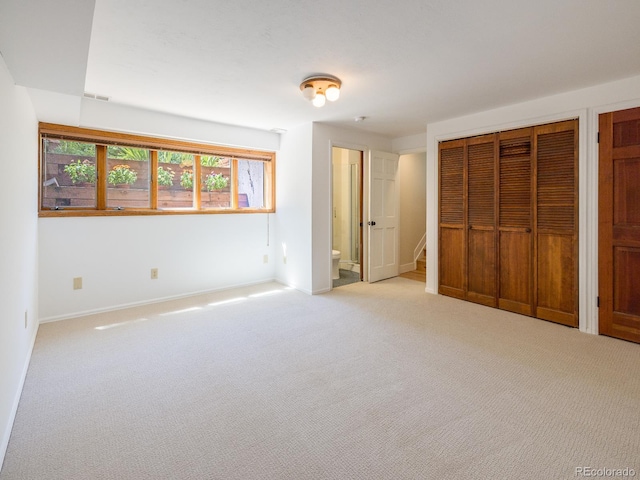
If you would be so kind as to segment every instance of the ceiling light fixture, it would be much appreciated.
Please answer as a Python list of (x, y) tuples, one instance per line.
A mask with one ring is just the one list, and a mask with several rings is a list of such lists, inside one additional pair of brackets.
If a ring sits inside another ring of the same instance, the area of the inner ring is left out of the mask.
[(340, 95), (341, 81), (336, 77), (328, 75), (310, 76), (301, 82), (300, 89), (305, 99), (311, 101), (314, 106), (321, 107), (325, 105), (326, 100), (332, 101), (336, 101)]

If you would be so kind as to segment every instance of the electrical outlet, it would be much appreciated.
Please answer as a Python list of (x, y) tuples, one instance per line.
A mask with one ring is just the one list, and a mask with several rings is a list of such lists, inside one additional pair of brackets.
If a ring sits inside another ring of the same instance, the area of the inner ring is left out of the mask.
[(283, 263), (286, 264), (287, 262), (287, 258), (285, 255), (283, 258)]
[(266, 253), (263, 257), (263, 263), (266, 264), (268, 263), (269, 259), (268, 260), (268, 256)]
[(158, 268), (152, 268), (151, 271), (151, 279), (158, 279)]
[(28, 312), (29, 311), (25, 310), (24, 317), (24, 328), (26, 329), (28, 325)]
[(73, 278), (73, 289), (76, 290), (82, 289), (82, 277), (77, 277)]

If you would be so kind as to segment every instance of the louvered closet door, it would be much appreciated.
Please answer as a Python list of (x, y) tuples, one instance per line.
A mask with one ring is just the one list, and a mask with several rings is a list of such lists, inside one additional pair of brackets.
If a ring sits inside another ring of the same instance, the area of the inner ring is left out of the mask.
[(536, 127), (534, 133), (534, 153), (536, 169), (536, 269), (534, 278), (536, 279), (536, 317), (575, 327), (578, 327), (577, 300), (578, 283), (577, 268), (578, 248), (577, 235), (578, 201), (577, 156), (578, 139), (577, 120)]
[(479, 303), (490, 306), (497, 306), (496, 291), (496, 246), (495, 223), (495, 184), (496, 134), (469, 139), (467, 143), (468, 209), (467, 213), (468, 233), (467, 268), (467, 299)]
[(533, 315), (533, 296), (532, 185), (532, 154), (531, 147), (532, 127), (499, 133), (498, 214), (498, 304), (499, 308), (527, 315)]
[(459, 298), (465, 298), (466, 284), (465, 286), (466, 270), (465, 258), (466, 254), (466, 234), (464, 221), (466, 200), (465, 195), (465, 140), (456, 140), (448, 142), (442, 142), (439, 147), (439, 182), (440, 187), (439, 197), (440, 201), (439, 212), (439, 293)]

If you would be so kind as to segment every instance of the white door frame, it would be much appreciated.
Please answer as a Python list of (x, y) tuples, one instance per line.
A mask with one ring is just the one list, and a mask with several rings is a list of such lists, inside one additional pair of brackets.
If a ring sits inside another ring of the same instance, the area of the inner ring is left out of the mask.
[[(368, 165), (367, 159), (369, 155), (370, 150), (367, 146), (340, 142), (330, 142), (330, 166), (331, 170), (330, 175), (333, 180), (333, 148), (338, 148), (358, 151), (362, 153), (362, 168), (361, 172), (362, 180), (362, 220), (363, 224), (362, 233), (362, 262), (360, 266), (362, 274), (362, 281), (368, 282), (368, 262), (369, 254), (368, 249), (369, 233), (367, 228), (363, 227), (367, 225), (368, 219), (368, 208), (369, 198)], [(331, 203), (329, 211), (331, 216), (333, 215), (333, 182), (331, 179), (330, 200)], [(332, 265), (332, 254), (331, 249), (327, 253), (329, 265), (329, 274), (331, 277)], [(330, 237), (332, 243), (333, 237), (333, 222), (331, 217), (330, 222), (331, 228)], [(332, 281), (330, 277), (330, 285), (332, 285)]]

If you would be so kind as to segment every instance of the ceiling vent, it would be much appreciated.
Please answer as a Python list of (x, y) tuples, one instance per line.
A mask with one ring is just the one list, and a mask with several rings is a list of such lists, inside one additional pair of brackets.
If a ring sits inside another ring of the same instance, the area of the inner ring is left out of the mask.
[(84, 97), (103, 101), (109, 101), (109, 96), (99, 95), (87, 92), (84, 92)]

